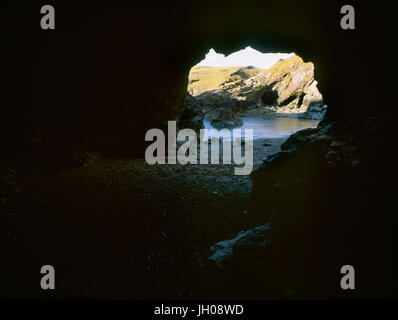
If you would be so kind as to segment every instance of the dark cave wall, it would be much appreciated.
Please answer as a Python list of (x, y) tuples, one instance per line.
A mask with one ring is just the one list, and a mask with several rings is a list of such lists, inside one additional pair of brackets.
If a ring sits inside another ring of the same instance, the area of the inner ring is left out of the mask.
[[(357, 103), (360, 99), (369, 97), (374, 92), (380, 99), (376, 81), (369, 79), (383, 79), (385, 69), (375, 67), (370, 70), (363, 62), (385, 57), (383, 35), (377, 27), (377, 17), (371, 6), (357, 5), (357, 31), (343, 31), (340, 27), (340, 4), (326, 4), (316, 1), (278, 3), (269, 1), (240, 3), (210, 2), (158, 5), (127, 5), (102, 1), (77, 5), (56, 3), (56, 31), (44, 31), (39, 28), (39, 4), (20, 5), (9, 9), (10, 34), (8, 50), (8, 92), (6, 132), (2, 135), (8, 156), (16, 155), (20, 158), (32, 149), (40, 153), (61, 155), (71, 146), (78, 145), (108, 155), (143, 155), (144, 135), (148, 128), (161, 127), (169, 120), (175, 119), (181, 109), (189, 68), (201, 60), (211, 46), (226, 54), (248, 45), (264, 51), (294, 51), (307, 60), (315, 63), (316, 78), (327, 103), (334, 110), (330, 114), (342, 121), (358, 118), (358, 113), (384, 112), (388, 107), (376, 108)], [(363, 46), (370, 41), (375, 51)]]
[[(301, 292), (301, 298), (320, 292), (323, 297), (340, 297), (335, 285), (338, 274), (337, 266), (348, 262), (365, 266), (358, 276), (368, 287), (363, 296), (368, 297), (382, 290), (386, 296), (392, 296), (397, 285), (393, 283), (384, 291), (396, 265), (394, 254), (396, 218), (387, 208), (393, 204), (396, 175), (392, 158), (395, 137), (393, 121), (396, 117), (388, 76), (392, 73), (390, 52), (387, 47), (393, 11), (381, 2), (376, 6), (355, 1), (357, 30), (345, 31), (340, 28), (340, 7), (347, 3), (314, 1), (208, 2), (177, 4), (127, 5), (98, 1), (84, 4), (56, 4), (56, 31), (42, 31), (39, 27), (41, 3), (14, 6), (8, 9), (9, 34), (7, 50), (8, 95), (1, 127), (1, 158), (13, 166), (39, 163), (45, 167), (64, 164), (69, 151), (77, 146), (109, 156), (144, 156), (144, 136), (147, 128), (164, 127), (167, 120), (174, 120), (181, 109), (190, 68), (202, 59), (210, 47), (227, 54), (249, 45), (261, 51), (294, 51), (306, 61), (314, 62), (318, 86), (329, 109), (325, 124), (333, 124), (332, 139), (343, 138), (346, 143), (350, 139), (361, 156), (361, 167), (350, 168), (337, 161), (337, 166), (329, 169), (325, 156), (328, 146), (322, 143), (308, 144), (291, 154), (286, 154), (253, 176), (254, 186), (252, 204), (253, 225), (263, 224), (276, 212), (273, 226), (287, 244), (279, 262), (298, 266), (295, 274), (283, 274), (300, 288), (307, 286), (307, 292)], [(383, 269), (380, 284), (371, 272), (379, 267)], [(282, 181), (283, 188), (275, 190), (274, 184)], [(254, 272), (250, 279), (259, 283)], [(301, 182), (296, 185), (297, 171)], [(304, 279), (301, 270), (306, 270)]]
[(161, 33), (176, 34), (173, 30), (165, 30), (148, 18), (161, 22), (162, 11), (149, 12), (150, 8), (136, 10), (94, 3), (89, 6), (65, 7), (61, 5), (56, 6), (56, 30), (45, 32), (38, 28), (40, 6), (21, 8), (23, 13), (16, 17), (16, 32), (9, 48), (9, 91), (6, 141), (13, 152), (26, 152), (31, 146), (32, 139), (37, 140), (37, 149), (44, 154), (63, 153), (69, 146), (80, 145), (107, 155), (125, 155), (138, 154), (143, 147), (145, 130), (161, 125), (165, 122), (175, 118), (182, 103), (186, 86), (187, 68), (171, 50), (186, 51), (178, 39)]

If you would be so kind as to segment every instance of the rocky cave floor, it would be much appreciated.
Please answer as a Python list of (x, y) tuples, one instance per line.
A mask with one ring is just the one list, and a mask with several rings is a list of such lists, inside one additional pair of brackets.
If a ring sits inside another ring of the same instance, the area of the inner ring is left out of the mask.
[[(2, 198), (2, 222), (7, 228), (7, 247), (12, 260), (8, 261), (15, 272), (6, 280), (13, 284), (4, 286), (16, 288), (10, 296), (27, 297), (49, 296), (38, 287), (40, 267), (45, 264), (52, 264), (56, 269), (57, 287), (55, 297), (82, 298), (186, 298), (211, 297), (210, 289), (215, 286), (208, 258), (210, 246), (219, 241), (233, 237), (238, 231), (247, 229), (251, 182), (250, 176), (233, 176), (233, 165), (147, 165), (144, 159), (104, 159), (78, 167), (65, 169), (56, 173), (26, 176), (20, 184), (15, 205)], [(280, 146), (286, 138), (255, 140), (254, 150), (255, 168), (269, 155), (280, 151)]]

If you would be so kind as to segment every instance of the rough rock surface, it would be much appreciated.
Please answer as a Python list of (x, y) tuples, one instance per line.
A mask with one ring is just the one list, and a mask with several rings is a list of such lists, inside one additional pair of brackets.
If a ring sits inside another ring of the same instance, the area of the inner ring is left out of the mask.
[[(236, 115), (240, 107), (241, 101), (229, 97), (225, 94), (221, 92), (204, 92), (194, 97), (188, 93), (184, 106), (180, 120), (180, 127), (193, 128), (203, 128), (203, 118), (209, 119), (215, 126), (230, 127), (240, 126), (242, 122), (241, 118)], [(191, 124), (195, 122), (195, 125)]]
[[(253, 210), (248, 214), (258, 216), (252, 226), (264, 225), (273, 214), (272, 228), (283, 234), (288, 260), (274, 262), (273, 270), (283, 270), (284, 276), (277, 287), (282, 287), (286, 279), (297, 288), (295, 297), (331, 298), (338, 299), (357, 298), (397, 298), (397, 216), (395, 212), (397, 175), (395, 154), (397, 142), (395, 81), (386, 81), (392, 76), (395, 58), (393, 27), (395, 11), (391, 1), (382, 3), (383, 10), (376, 15), (374, 3), (360, 2), (361, 26), (354, 31), (341, 30), (337, 18), (342, 3), (332, 1), (288, 1), (281, 2), (259, 2), (252, 6), (230, 1), (227, 11), (224, 2), (201, 3), (203, 10), (195, 10), (195, 6), (145, 3), (139, 12), (134, 4), (123, 6), (102, 2), (94, 6), (69, 5), (62, 8), (62, 16), (75, 19), (64, 19), (56, 34), (45, 36), (32, 25), (37, 16), (37, 6), (22, 6), (17, 2), (7, 15), (10, 37), (6, 37), (8, 92), (1, 123), (1, 167), (13, 167), (18, 174), (40, 162), (47, 169), (63, 164), (59, 156), (70, 146), (82, 145), (90, 151), (110, 155), (143, 155), (146, 146), (143, 138), (146, 131), (174, 118), (185, 96), (189, 69), (202, 58), (213, 43), (226, 55), (255, 35), (263, 47), (271, 37), (281, 49), (296, 50), (307, 61), (315, 62), (318, 86), (329, 106), (326, 116), (333, 117), (334, 138), (322, 143), (315, 138), (317, 131), (310, 133), (315, 143), (304, 143), (295, 151), (285, 154), (253, 175)], [(163, 280), (156, 277), (155, 264), (146, 265), (148, 251), (141, 250), (131, 258), (128, 250), (140, 248), (139, 241), (159, 243), (151, 233), (164, 222), (153, 219), (158, 212), (148, 215), (133, 203), (124, 211), (121, 207), (120, 196), (127, 201), (142, 194), (142, 185), (119, 196), (114, 186), (127, 187), (114, 181), (105, 189), (102, 184), (77, 177), (76, 183), (83, 183), (81, 190), (73, 188), (67, 193), (52, 189), (43, 175), (38, 175), (37, 180), (45, 188), (36, 198), (34, 206), (27, 197), (19, 197), (14, 208), (10, 195), (1, 200), (11, 211), (0, 209), (5, 238), (5, 278), (0, 291), (31, 290), (31, 294), (13, 296), (35, 299), (46, 296), (31, 276), (37, 265), (51, 257), (58, 265), (64, 261), (70, 286), (60, 286), (53, 292), (54, 298), (133, 298), (132, 290), (149, 289), (151, 298), (155, 298), (155, 284)], [(220, 288), (219, 299), (226, 299), (230, 293), (240, 300), (248, 293), (258, 300), (264, 297), (263, 291), (268, 289), (248, 266), (245, 273), (235, 274), (229, 286), (215, 278), (214, 285)], [(159, 299), (190, 296), (173, 283), (175, 275), (184, 284), (197, 277), (196, 267), (190, 271), (186, 264), (171, 261), (167, 268), (159, 268), (166, 276), (162, 282)], [(359, 267), (359, 290), (343, 291), (339, 285), (339, 267), (347, 262)], [(181, 250), (187, 239), (180, 233), (199, 230), (181, 223), (174, 232), (177, 245), (164, 252), (170, 258), (194, 249)], [(222, 214), (219, 224), (203, 220), (206, 226), (220, 228), (230, 225), (230, 214), (224, 207), (219, 211), (197, 210), (207, 218)], [(110, 204), (103, 207), (96, 193), (88, 198), (85, 193), (91, 190), (87, 186), (97, 187)], [(22, 190), (21, 184), (13, 185), (14, 174), (7, 174), (7, 193)], [(238, 230), (221, 237), (219, 231), (209, 246), (251, 227), (240, 225)], [(175, 217), (192, 217), (192, 202), (187, 202), (185, 215)], [(177, 201), (170, 206), (169, 213), (186, 206)], [(135, 276), (138, 256), (149, 274), (139, 268)], [(198, 232), (198, 247), (205, 246), (203, 234)], [(140, 219), (148, 219), (148, 229), (140, 228)], [(74, 184), (73, 174), (65, 173), (65, 179)], [(153, 192), (147, 204), (151, 206), (158, 193)], [(207, 289), (201, 298), (208, 298), (215, 292)], [(77, 198), (85, 205), (75, 205), (70, 200)], [(115, 269), (108, 269), (104, 261), (115, 264)], [(352, 167), (352, 155), (361, 160)], [(104, 167), (110, 178), (119, 177)], [(188, 277), (180, 277), (179, 270), (187, 272)], [(131, 181), (141, 182), (132, 172)], [(16, 269), (11, 267), (11, 258), (15, 258)], [(93, 261), (85, 264), (78, 257)], [(208, 204), (223, 203), (224, 198)], [(107, 180), (99, 171), (98, 179)], [(94, 274), (95, 268), (100, 268), (103, 272)], [(252, 272), (252, 282), (245, 281)], [(151, 185), (160, 185), (156, 178)], [(143, 280), (142, 287), (134, 280)], [(65, 199), (52, 201), (49, 197)], [(140, 232), (132, 232), (131, 225)], [(246, 292), (238, 285), (246, 285)]]
[(308, 111), (324, 113), (322, 96), (317, 88), (317, 83), (314, 78), (314, 66), (311, 62), (306, 63), (298, 56), (296, 55), (285, 60), (281, 60), (263, 73), (252, 77), (244, 81), (237, 82), (220, 88), (219, 90), (226, 91), (230, 93), (232, 97), (240, 98), (245, 101), (245, 109), (242, 110), (243, 114), (246, 108), (250, 109), (254, 108), (263, 113), (274, 113), (292, 115), (297, 115), (305, 117), (309, 117)]
[[(264, 288), (260, 294), (264, 297), (277, 294), (281, 297), (295, 296), (306, 297), (323, 297), (338, 296), (340, 287), (334, 285), (337, 271), (348, 260), (362, 266), (364, 273), (372, 272), (372, 267), (368, 260), (369, 249), (377, 243), (382, 243), (386, 239), (369, 236), (374, 231), (385, 227), (385, 222), (375, 220), (375, 216), (367, 212), (379, 213), (384, 204), (373, 200), (384, 196), (383, 182), (387, 173), (380, 169), (376, 174), (368, 169), (380, 161), (376, 155), (368, 152), (369, 145), (383, 144), (383, 139), (376, 143), (374, 132), (385, 129), (378, 126), (376, 119), (355, 123), (356, 134), (348, 134), (348, 128), (337, 126), (333, 120), (327, 117), (314, 129), (306, 129), (291, 135), (281, 147), (281, 152), (268, 157), (260, 168), (252, 173), (253, 187), (250, 217), (253, 231), (269, 223), (270, 229), (261, 233), (260, 239), (269, 237), (268, 242), (262, 242), (261, 250), (256, 242), (247, 242), (245, 254), (238, 254), (237, 246), (247, 235), (246, 231), (241, 231), (235, 239), (220, 242), (209, 248), (212, 254), (209, 259), (213, 261), (221, 276), (226, 278), (226, 286), (232, 290), (232, 285), (251, 297), (250, 281), (256, 281), (258, 287)], [(392, 249), (379, 246), (372, 253), (387, 264)], [(377, 191), (372, 187), (376, 180), (381, 190)], [(359, 221), (363, 229), (357, 229)], [(396, 224), (396, 217), (390, 222)], [(364, 295), (373, 294), (367, 291)], [(387, 163), (391, 160), (383, 159)]]
[(311, 62), (305, 63), (298, 55), (284, 60), (280, 60), (268, 70), (257, 69), (253, 70), (249, 67), (241, 68), (231, 74), (229, 78), (214, 89), (202, 92), (191, 98), (197, 100), (200, 109), (204, 116), (219, 126), (238, 126), (242, 123), (238, 119), (245, 116), (260, 116), (274, 114), (281, 116), (292, 116), (320, 120), (324, 116), (327, 107), (323, 103), (323, 98), (317, 87), (317, 82), (314, 78), (314, 66)]
[(241, 126), (243, 122), (241, 118), (237, 117), (231, 110), (225, 109), (218, 110), (219, 112), (218, 116), (210, 122), (215, 127), (225, 127), (227, 128)]
[(189, 128), (193, 129), (197, 132), (202, 128), (203, 124), (203, 113), (199, 104), (197, 100), (187, 93), (185, 98), (184, 107), (178, 120), (178, 126), (181, 128)]
[(235, 238), (218, 242), (210, 248), (212, 255), (208, 258), (221, 268), (228, 268), (229, 264), (231, 263), (231, 259), (244, 252), (249, 248), (251, 250), (256, 249), (260, 250), (264, 250), (265, 247), (271, 240), (269, 235), (270, 231), (270, 223), (245, 231), (241, 231), (237, 234)]

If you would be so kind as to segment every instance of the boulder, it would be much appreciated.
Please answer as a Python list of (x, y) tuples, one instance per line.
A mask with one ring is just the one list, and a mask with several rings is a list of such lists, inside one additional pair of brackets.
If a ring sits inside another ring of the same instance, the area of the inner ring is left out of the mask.
[(220, 109), (219, 112), (219, 116), (211, 121), (211, 125), (215, 127), (225, 128), (229, 128), (241, 126), (243, 123), (242, 119), (236, 116), (231, 110), (225, 109)]

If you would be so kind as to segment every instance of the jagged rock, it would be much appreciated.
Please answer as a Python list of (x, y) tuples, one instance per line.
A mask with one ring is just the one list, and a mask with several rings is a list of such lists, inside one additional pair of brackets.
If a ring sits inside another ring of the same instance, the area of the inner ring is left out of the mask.
[(236, 111), (239, 110), (239, 101), (219, 92), (206, 92), (194, 97), (187, 92), (187, 99), (186, 99), (183, 113), (180, 119), (180, 127), (199, 128), (199, 129), (203, 127), (202, 121), (204, 117), (210, 120), (212, 125), (219, 127), (234, 127), (242, 125), (242, 119), (236, 115)]
[(240, 109), (241, 105), (240, 101), (234, 98), (229, 97), (229, 95), (225, 93), (221, 92), (211, 92), (207, 92), (192, 98), (196, 99), (196, 100), (202, 111), (207, 116), (213, 110), (219, 108), (231, 110), (236, 111)]
[(198, 132), (203, 126), (203, 113), (199, 104), (197, 100), (194, 98), (187, 92), (184, 104), (184, 106), (178, 121), (178, 128), (189, 128), (193, 129)]
[(248, 116), (261, 116), (269, 114), (276, 114), (284, 116), (294, 116), (318, 120), (322, 119), (326, 111), (322, 96), (317, 87), (317, 82), (314, 78), (314, 66), (311, 62), (305, 63), (298, 55), (292, 57), (284, 60), (280, 60), (267, 70), (247, 67), (239, 69), (231, 74), (227, 80), (221, 83), (218, 87), (210, 89), (197, 95), (193, 98), (197, 100), (205, 117), (218, 122), (221, 126), (224, 121), (219, 117), (223, 115), (219, 109), (229, 110), (233, 110), (237, 116), (241, 117)]
[(315, 142), (325, 140), (323, 141), (328, 141), (332, 139), (332, 124), (327, 122), (323, 122), (316, 128), (310, 128), (299, 131), (292, 135), (282, 144), (281, 148), (282, 152), (291, 152), (299, 149), (302, 145), (311, 144)]
[[(316, 109), (324, 105), (322, 96), (317, 88), (317, 83), (314, 78), (314, 65), (311, 63), (305, 63), (299, 56), (294, 57), (278, 62), (265, 73), (252, 78), (247, 81), (246, 85), (252, 88), (247, 94), (247, 103), (259, 106), (263, 105), (271, 111), (280, 114), (295, 114), (307, 118), (314, 118), (321, 119), (325, 111)], [(322, 114), (318, 116), (312, 115), (318, 112)], [(313, 114), (307, 115), (310, 110)]]
[(241, 126), (243, 122), (241, 118), (237, 117), (231, 110), (225, 109), (220, 109), (219, 112), (219, 116), (211, 121), (211, 125), (215, 127), (234, 127)]
[(242, 231), (237, 234), (235, 238), (218, 242), (210, 248), (212, 254), (208, 259), (212, 261), (221, 269), (228, 268), (233, 264), (233, 258), (245, 255), (253, 255), (253, 257), (258, 257), (258, 251), (263, 251), (266, 246), (270, 243), (270, 223), (265, 224), (246, 231)]

